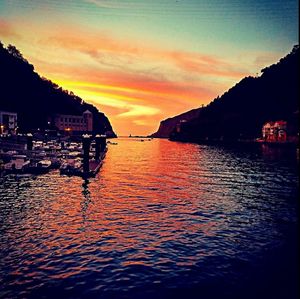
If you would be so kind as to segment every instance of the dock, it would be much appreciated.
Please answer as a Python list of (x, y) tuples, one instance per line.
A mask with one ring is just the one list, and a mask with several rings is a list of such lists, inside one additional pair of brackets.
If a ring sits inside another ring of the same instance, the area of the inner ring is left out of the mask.
[(83, 177), (81, 178), (86, 178), (95, 177), (101, 168), (103, 164), (104, 160), (107, 151), (107, 147), (103, 152), (100, 153), (100, 157), (98, 160), (92, 159), (89, 160), (89, 169), (88, 171), (84, 171), (84, 167), (82, 166), (80, 167), (78, 171), (74, 171), (73, 175)]
[[(103, 165), (103, 161), (106, 155), (107, 150), (106, 135), (100, 135), (92, 136), (86, 134), (82, 136), (82, 142), (80, 143), (71, 142), (67, 148), (64, 142), (58, 145), (58, 142), (50, 141), (46, 145), (42, 142), (37, 141), (33, 141), (32, 134), (27, 134), (26, 143), (22, 142), (17, 150), (11, 150), (17, 148), (11, 143), (6, 143), (6, 147), (1, 148), (0, 155), (0, 172), (2, 176), (9, 173), (31, 173), (38, 174), (47, 173), (50, 169), (59, 168), (61, 174), (71, 176), (79, 176), (83, 178), (95, 177)], [(44, 165), (44, 167), (37, 167), (40, 165)]]

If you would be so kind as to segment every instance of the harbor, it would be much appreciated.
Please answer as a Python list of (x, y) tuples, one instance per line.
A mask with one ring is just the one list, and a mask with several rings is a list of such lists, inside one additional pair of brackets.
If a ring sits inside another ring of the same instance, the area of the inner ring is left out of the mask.
[(18, 138), (1, 138), (0, 145), (0, 172), (2, 176), (9, 174), (44, 174), (53, 169), (59, 169), (61, 175), (74, 175), (86, 178), (95, 176), (99, 171), (103, 163), (107, 150), (106, 136), (98, 134), (94, 136), (87, 134), (83, 134), (81, 138), (77, 138), (77, 142), (72, 141), (65, 138), (63, 141), (57, 139), (45, 140), (33, 140), (33, 134), (29, 133), (22, 136), (18, 136)]
[(0, 299), (284, 299), (296, 299), (300, 296), (299, 155), (299, 61), (299, 1), (220, 1), (201, 0), (130, 1), (108, 0), (58, 1), (0, 1), (0, 295)]
[(42, 175), (10, 175), (0, 178), (0, 298), (68, 298), (109, 299), (113, 298), (132, 299), (200, 298), (241, 298), (245, 299), (262, 298), (296, 298), (299, 273), (296, 261), (298, 253), (298, 208), (299, 180), (297, 156), (294, 149), (267, 147), (261, 144), (251, 147), (212, 146), (172, 142), (163, 139), (141, 142), (135, 138), (117, 138), (118, 145), (109, 146), (101, 170), (96, 176), (85, 179), (75, 175), (61, 175), (58, 169)]

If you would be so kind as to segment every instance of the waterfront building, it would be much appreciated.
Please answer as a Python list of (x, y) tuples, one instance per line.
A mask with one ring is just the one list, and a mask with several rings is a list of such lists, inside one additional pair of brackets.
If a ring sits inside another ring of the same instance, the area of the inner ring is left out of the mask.
[(286, 142), (287, 140), (287, 122), (282, 120), (280, 120), (278, 121), (265, 123), (262, 129), (262, 132), (263, 140), (269, 142)]
[(16, 134), (17, 130), (17, 113), (4, 111), (0, 111), (0, 133), (3, 134), (3, 133)]
[(92, 132), (93, 128), (93, 117), (92, 113), (88, 110), (87, 110), (81, 115), (72, 115), (56, 114), (54, 117), (54, 124), (58, 129), (59, 131), (72, 132)]

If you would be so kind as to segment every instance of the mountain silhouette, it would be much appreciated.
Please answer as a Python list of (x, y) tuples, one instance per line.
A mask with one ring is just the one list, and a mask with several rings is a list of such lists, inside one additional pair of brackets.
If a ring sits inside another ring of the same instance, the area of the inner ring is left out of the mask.
[(43, 129), (48, 128), (48, 120), (56, 114), (81, 115), (84, 111), (89, 110), (93, 115), (93, 133), (108, 133), (109, 137), (116, 137), (108, 118), (94, 106), (85, 102), (79, 97), (72, 92), (63, 89), (56, 84), (47, 79), (42, 77), (34, 71), (34, 66), (27, 61), (16, 47), (8, 45), (6, 49), (0, 41), (0, 82), (1, 86), (0, 95), (0, 110), (14, 112), (18, 113), (18, 122), (19, 132), (24, 132), (38, 128)]
[(158, 131), (151, 136), (155, 137), (168, 137), (172, 140), (199, 142), (206, 140), (226, 140), (231, 141), (255, 139), (261, 137), (261, 130), (264, 123), (268, 121), (283, 120), (288, 121), (289, 134), (297, 136), (298, 134), (299, 98), (299, 47), (297, 44), (288, 55), (283, 58), (277, 63), (263, 69), (260, 77), (246, 77), (226, 92), (221, 96), (216, 98), (210, 103), (207, 106), (192, 110), (161, 122), (160, 126)]

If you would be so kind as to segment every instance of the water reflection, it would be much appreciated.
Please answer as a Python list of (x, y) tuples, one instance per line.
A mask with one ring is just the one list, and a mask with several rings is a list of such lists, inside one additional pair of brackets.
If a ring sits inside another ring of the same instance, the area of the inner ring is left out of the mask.
[(298, 147), (297, 150), (294, 145), (289, 147), (289, 146), (284, 147), (271, 145), (265, 144), (261, 144), (261, 149), (263, 157), (274, 161), (278, 161), (287, 160), (291, 162), (295, 158), (299, 161), (297, 152), (299, 151)]
[(89, 190), (89, 186), (90, 182), (89, 179), (84, 179), (83, 183), (82, 184), (82, 191), (83, 199), (81, 203), (82, 216), (83, 220), (83, 224), (84, 226), (87, 216), (87, 211), (92, 200), (91, 199), (91, 194)]
[[(7, 298), (172, 298), (199, 298), (200, 293), (205, 298), (233, 298), (254, 298), (260, 282), (288, 276), (290, 283), (272, 286), (271, 297), (276, 298), (279, 286), (294, 291), (296, 275), (295, 268), (297, 220), (298, 170), (295, 156), (283, 151), (280, 156), (274, 155), (263, 148), (236, 148), (185, 144), (159, 140), (140, 142), (133, 139), (118, 139), (118, 146), (110, 146), (103, 166), (97, 178), (86, 180), (80, 178), (60, 176), (57, 172), (35, 178), (8, 178), (0, 186), (0, 297)], [(238, 286), (252, 286), (246, 293)]]

